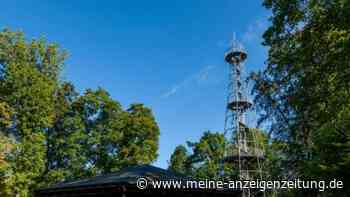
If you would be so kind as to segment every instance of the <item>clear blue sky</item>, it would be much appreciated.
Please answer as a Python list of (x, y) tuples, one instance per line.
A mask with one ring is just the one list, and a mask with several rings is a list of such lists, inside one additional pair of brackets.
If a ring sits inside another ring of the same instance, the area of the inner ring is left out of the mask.
[(1, 28), (8, 27), (14, 30), (23, 30), (29, 39), (44, 36), (51, 42), (55, 42), (69, 51), (70, 56), (66, 63), (62, 78), (73, 82), (79, 91), (100, 86), (108, 90), (113, 98), (121, 103), (125, 109), (131, 103), (140, 102), (152, 108), (161, 130), (159, 156), (154, 165), (167, 168), (167, 162), (176, 145), (183, 144), (188, 140), (192, 141), (197, 140), (205, 130), (222, 131), (224, 126), (224, 120), (227, 74), (227, 66), (224, 62), (223, 55), (234, 32), (244, 44), (249, 54), (246, 66), (248, 71), (256, 70), (262, 67), (266, 57), (266, 51), (261, 45), (261, 34), (267, 26), (267, 17), (269, 13), (262, 7), (260, 0), (239, 1), (231, 0), (185, 0), (167, 1), (161, 0), (139, 1), (106, 1), (72, 0), (50, 1), (22, 1), (13, 0), (2, 2), (2, 9), (0, 15)]

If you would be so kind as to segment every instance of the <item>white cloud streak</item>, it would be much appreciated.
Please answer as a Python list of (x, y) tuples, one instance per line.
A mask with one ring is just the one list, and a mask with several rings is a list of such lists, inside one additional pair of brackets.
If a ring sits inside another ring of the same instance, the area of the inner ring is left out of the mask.
[(184, 88), (194, 83), (195, 83), (198, 85), (199, 85), (208, 80), (210, 73), (210, 71), (214, 69), (216, 67), (212, 65), (209, 65), (204, 67), (197, 72), (190, 76), (186, 78), (182, 81), (176, 84), (171, 88), (161, 95), (162, 98), (168, 98), (174, 95), (179, 91)]
[(245, 43), (255, 42), (261, 39), (263, 33), (267, 27), (268, 23), (268, 21), (267, 17), (264, 17), (257, 20), (252, 23), (247, 27), (247, 31), (245, 32), (244, 33), (242, 37), (242, 41)]

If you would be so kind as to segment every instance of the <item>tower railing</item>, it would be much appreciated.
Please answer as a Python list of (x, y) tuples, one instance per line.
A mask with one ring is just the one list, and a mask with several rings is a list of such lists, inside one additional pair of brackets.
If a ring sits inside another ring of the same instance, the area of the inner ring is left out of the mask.
[[(225, 128), (224, 133), (227, 138), (228, 135), (229, 143), (225, 148), (225, 155), (223, 162), (238, 168), (238, 177), (243, 180), (256, 179), (262, 179), (262, 166), (261, 164), (264, 159), (264, 152), (258, 143), (256, 133), (246, 125), (245, 120), (247, 113), (251, 108), (253, 104), (248, 99), (246, 93), (247, 85), (243, 79), (244, 63), (248, 56), (242, 45), (238, 41), (233, 40), (230, 47), (226, 52), (224, 58), (230, 67), (228, 89), (225, 122)], [(249, 189), (242, 189), (242, 196), (252, 196), (255, 194)]]

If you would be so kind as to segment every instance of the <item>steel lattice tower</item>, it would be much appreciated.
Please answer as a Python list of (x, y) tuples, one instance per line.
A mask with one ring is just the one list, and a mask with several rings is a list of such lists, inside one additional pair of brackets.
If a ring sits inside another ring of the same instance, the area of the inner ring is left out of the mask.
[[(262, 171), (261, 162), (264, 158), (262, 149), (258, 147), (255, 131), (252, 131), (247, 125), (245, 120), (247, 113), (252, 108), (252, 103), (248, 101), (246, 92), (247, 88), (247, 81), (243, 79), (244, 63), (247, 57), (247, 53), (242, 46), (234, 38), (229, 49), (225, 54), (225, 60), (230, 66), (227, 102), (225, 118), (225, 128), (224, 133), (230, 143), (226, 147), (225, 155), (223, 163), (231, 165), (234, 169), (238, 169), (239, 179), (243, 180), (262, 179)], [(241, 196), (253, 196), (254, 192), (248, 189), (244, 189)]]

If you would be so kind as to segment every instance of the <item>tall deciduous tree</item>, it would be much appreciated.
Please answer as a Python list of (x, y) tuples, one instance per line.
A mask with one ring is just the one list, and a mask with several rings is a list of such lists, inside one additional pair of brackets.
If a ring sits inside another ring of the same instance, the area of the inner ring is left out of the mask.
[(28, 41), (27, 43), (22, 32), (12, 32), (8, 30), (5, 30), (0, 33), (0, 100), (6, 103), (13, 109), (12, 125), (1, 132), (13, 138), (18, 142), (10, 157), (6, 177), (1, 177), (1, 179), (5, 179), (7, 190), (12, 192), (8, 195), (16, 195), (25, 196), (29, 195), (31, 188), (35, 188), (38, 179), (45, 168), (45, 155), (46, 151), (45, 140), (45, 133), (52, 124), (55, 115), (54, 110), (54, 94), (57, 84), (58, 75), (63, 63), (65, 53), (59, 50), (56, 44), (47, 44), (44, 39)]
[(147, 108), (142, 104), (133, 104), (126, 110), (127, 114), (125, 116), (123, 129), (123, 137), (120, 144), (120, 164), (123, 165), (148, 164), (156, 160), (158, 153), (157, 155), (159, 136), (159, 128), (156, 122), (151, 110)]
[(55, 114), (56, 114), (53, 126), (48, 129), (47, 134), (46, 170), (42, 179), (45, 184), (59, 182), (57, 181), (68, 180), (78, 177), (82, 177), (84, 174), (86, 156), (83, 154), (85, 150), (83, 144), (87, 137), (84, 132), (85, 128), (80, 113), (74, 110), (72, 104), (76, 101), (78, 94), (71, 83), (62, 83), (55, 94)]
[(341, 178), (346, 184), (344, 193), (349, 192), (350, 153), (349, 149), (350, 131), (349, 121), (350, 95), (350, 40), (350, 2), (342, 0), (329, 1), (325, 0), (293, 1), (265, 0), (264, 5), (272, 11), (271, 25), (264, 34), (264, 44), (269, 47), (267, 66), (262, 72), (252, 74), (252, 79), (256, 81), (254, 89), (255, 96), (255, 102), (262, 111), (261, 121), (272, 120), (270, 135), (286, 144), (284, 151), (288, 156), (288, 172), (293, 171), (292, 175), (297, 176), (322, 179)]
[(49, 44), (43, 39), (29, 41), (25, 40), (23, 33), (5, 30), (0, 33), (0, 171), (0, 196), (31, 196), (33, 190), (41, 186), (45, 186), (59, 181), (76, 179), (114, 171), (129, 165), (148, 164), (154, 161), (157, 157), (159, 134), (159, 129), (151, 110), (141, 104), (133, 104), (127, 110), (123, 110), (120, 104), (111, 98), (108, 92), (100, 87), (96, 90), (87, 89), (82, 96), (77, 93), (72, 83), (60, 81), (60, 72), (67, 54), (54, 44)]
[(83, 135), (85, 136), (82, 145), (86, 159), (86, 171), (88, 175), (92, 175), (109, 172), (113, 169), (118, 169), (117, 162), (118, 158), (116, 158), (119, 154), (119, 145), (122, 135), (122, 119), (124, 113), (119, 103), (111, 99), (108, 93), (100, 87), (99, 89), (95, 91), (88, 89), (83, 96), (79, 97), (76, 102), (73, 103), (73, 110), (78, 113), (84, 128)]
[(119, 103), (111, 98), (106, 90), (100, 88), (95, 91), (90, 89), (86, 90), (83, 95), (78, 96), (71, 84), (64, 84), (58, 94), (57, 103), (60, 107), (61, 115), (57, 118), (53, 127), (49, 129), (49, 150), (47, 155), (48, 161), (48, 171), (50, 176), (45, 178), (53, 181), (58, 181), (75, 179), (115, 171), (121, 168), (129, 165), (144, 164), (148, 164), (154, 161), (157, 156), (158, 147), (159, 129), (150, 109), (147, 108), (140, 104), (134, 104), (128, 110), (124, 111)]

